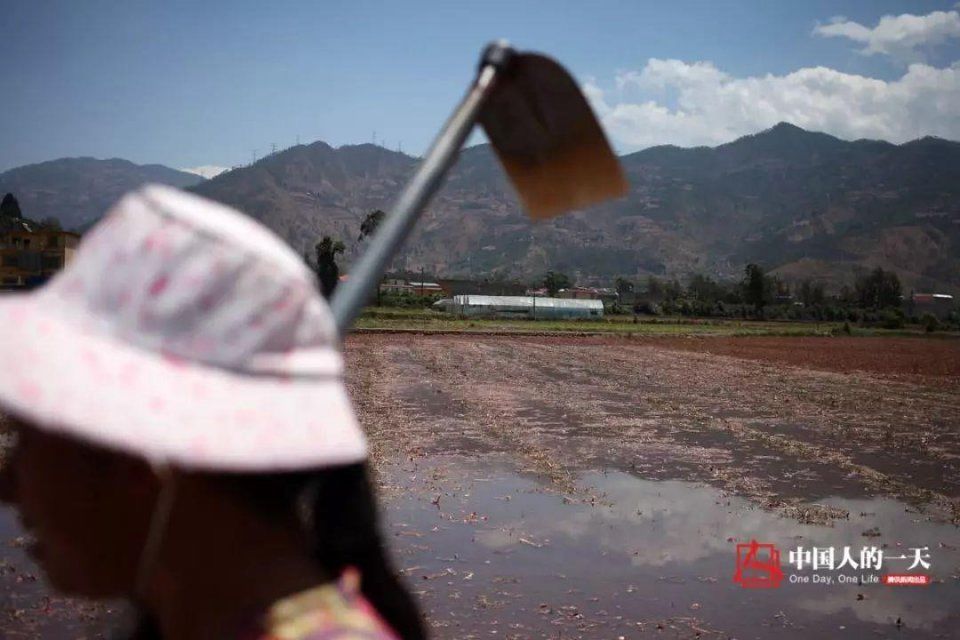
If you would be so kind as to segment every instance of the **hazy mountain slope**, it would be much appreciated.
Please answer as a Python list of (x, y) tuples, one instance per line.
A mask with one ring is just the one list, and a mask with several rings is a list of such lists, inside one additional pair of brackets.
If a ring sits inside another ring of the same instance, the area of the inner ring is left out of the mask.
[[(626, 198), (535, 225), (525, 217), (488, 146), (467, 149), (395, 266), (453, 276), (489, 274), (531, 278), (550, 268), (568, 271), (584, 281), (608, 279), (619, 274), (679, 276), (698, 271), (728, 278), (738, 277), (747, 261), (758, 261), (794, 280), (812, 275), (838, 287), (858, 270), (879, 265), (898, 270), (908, 287), (960, 290), (960, 144), (929, 138), (902, 145), (865, 140), (850, 142), (784, 124), (715, 148), (654, 147), (622, 158), (632, 188)], [(371, 145), (334, 149), (323, 143), (294, 148), (196, 186), (195, 191), (242, 208), (270, 226), (301, 251), (329, 232), (347, 241), (351, 258), (360, 252), (354, 241), (362, 216), (373, 208), (387, 209), (416, 163), (413, 158)]]
[(960, 143), (929, 138), (898, 146), (874, 141), (847, 142), (782, 124), (773, 129), (712, 149), (651, 149), (623, 158), (632, 180), (631, 201), (647, 201), (643, 214), (657, 221), (660, 229), (673, 229), (700, 248), (700, 255), (721, 273), (728, 266), (738, 267), (748, 261), (785, 267), (784, 273), (793, 277), (817, 275), (833, 282), (851, 278), (854, 270), (878, 265), (898, 270), (909, 286), (955, 289), (960, 285)]
[[(758, 261), (792, 279), (814, 276), (836, 286), (852, 280), (854, 271), (878, 265), (898, 270), (908, 287), (960, 290), (960, 144), (929, 138), (899, 146), (877, 141), (845, 141), (784, 124), (715, 148), (655, 147), (622, 158), (632, 188), (626, 198), (539, 224), (531, 224), (520, 210), (515, 196), (487, 146), (465, 150), (449, 179), (419, 225), (409, 246), (394, 266), (449, 275), (498, 274), (529, 279), (548, 269), (564, 269), (584, 281), (600, 281), (614, 276), (655, 274), (681, 277), (698, 271), (726, 278), (738, 277), (747, 261)], [(300, 251), (308, 247), (322, 234), (331, 233), (347, 241), (351, 258), (360, 251), (354, 242), (362, 215), (375, 208), (387, 209), (416, 163), (413, 158), (371, 145), (334, 149), (323, 143), (293, 148), (195, 187), (195, 191), (242, 208), (275, 229)]]
[(122, 159), (101, 160), (84, 157), (80, 158), (66, 158), (15, 168), (0, 174), (0, 194), (11, 192), (17, 197), (24, 215), (37, 220), (52, 216), (58, 218), (65, 228), (84, 227), (101, 216), (122, 194), (147, 182), (161, 183), (181, 187), (192, 186), (204, 180), (200, 176), (175, 170), (161, 165), (138, 165)]
[[(550, 269), (566, 271), (582, 282), (608, 282), (617, 275), (640, 277), (650, 274), (683, 277), (695, 272), (738, 279), (746, 262), (757, 261), (791, 279), (816, 277), (838, 288), (859, 270), (880, 266), (898, 271), (907, 289), (932, 289), (960, 293), (960, 144), (931, 137), (901, 145), (865, 140), (850, 142), (784, 124), (715, 148), (655, 147), (621, 158), (631, 186), (627, 197), (536, 225), (528, 221), (488, 146), (465, 149), (442, 190), (425, 213), (395, 267), (448, 276), (498, 275), (531, 279)], [(346, 241), (348, 262), (363, 250), (357, 239), (361, 218), (375, 208), (387, 210), (418, 163), (416, 158), (369, 144), (336, 148), (321, 142), (291, 148), (191, 187), (196, 192), (237, 207), (267, 224), (301, 253), (327, 233)], [(35, 218), (49, 214), (23, 209)]]

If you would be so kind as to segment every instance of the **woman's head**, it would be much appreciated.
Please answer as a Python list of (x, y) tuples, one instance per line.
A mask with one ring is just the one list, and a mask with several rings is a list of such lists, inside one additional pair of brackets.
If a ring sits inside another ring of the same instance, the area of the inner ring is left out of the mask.
[(178, 580), (217, 580), (219, 576), (236, 575), (237, 566), (246, 563), (255, 571), (258, 557), (276, 558), (289, 557), (308, 580), (324, 581), (336, 578), (349, 566), (360, 570), (363, 592), (388, 623), (404, 638), (424, 637), (417, 606), (397, 579), (382, 544), (375, 501), (365, 463), (316, 470), (265, 474), (177, 472), (165, 480), (176, 485), (174, 503), (161, 535), (154, 564), (145, 569), (143, 556), (163, 485), (151, 466), (137, 457), (84, 444), (72, 438), (48, 434), (25, 423), (17, 423), (15, 444), (2, 468), (3, 499), (17, 504), (25, 524), (36, 538), (35, 555), (54, 586), (63, 592), (88, 597), (145, 597), (135, 592), (146, 579), (140, 572), (147, 569), (146, 589), (163, 589)]
[[(377, 532), (374, 500), (365, 469), (367, 446), (342, 382), (343, 364), (332, 316), (303, 260), (277, 237), (252, 220), (221, 205), (165, 187), (148, 187), (124, 197), (84, 239), (69, 265), (38, 292), (0, 299), (0, 320), (6, 329), (0, 341), (0, 356), (18, 364), (0, 368), (0, 406), (25, 420), (7, 473), (25, 517), (41, 543), (41, 559), (55, 585), (69, 592), (97, 596), (136, 594), (141, 600), (168, 597), (185, 587), (205, 586), (210, 594), (240, 585), (248, 598), (271, 594), (255, 593), (272, 575), (275, 591), (335, 577), (345, 566), (354, 565), (365, 575), (364, 592), (397, 628), (419, 629), (413, 605), (389, 570)], [(391, 614), (391, 606), (401, 600), (413, 623)]]
[(108, 597), (130, 594), (136, 581), (137, 564), (157, 493), (157, 482), (144, 460), (85, 445), (71, 438), (49, 434), (21, 423), (15, 426), (14, 444), (1, 469), (4, 500), (15, 503), (25, 525), (36, 538), (33, 552), (53, 585), (63, 592), (91, 597)]

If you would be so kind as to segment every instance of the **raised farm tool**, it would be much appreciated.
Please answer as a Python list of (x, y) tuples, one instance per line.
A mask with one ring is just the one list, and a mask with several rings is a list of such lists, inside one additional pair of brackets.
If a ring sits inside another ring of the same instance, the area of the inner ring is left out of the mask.
[(480, 123), (530, 217), (543, 219), (625, 194), (627, 186), (622, 170), (582, 92), (568, 72), (552, 59), (535, 53), (518, 52), (503, 43), (493, 43), (484, 50), (475, 81), (430, 148), (416, 172), (373, 237), (372, 244), (352, 270), (349, 279), (337, 288), (331, 303), (340, 336), (345, 334), (380, 280), (385, 269), (402, 244), (432, 195), (437, 191), (475, 124)]

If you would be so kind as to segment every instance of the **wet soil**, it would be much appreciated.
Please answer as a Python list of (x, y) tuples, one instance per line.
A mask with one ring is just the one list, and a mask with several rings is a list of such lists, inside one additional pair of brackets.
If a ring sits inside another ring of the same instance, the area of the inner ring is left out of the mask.
[[(663, 339), (442, 336), (366, 334), (347, 340), (348, 386), (371, 442), (387, 532), (403, 575), (420, 599), (435, 638), (657, 638), (878, 637), (960, 637), (960, 350), (955, 340), (812, 338)], [(879, 547), (890, 561), (878, 575), (908, 569), (897, 557), (928, 546), (932, 586), (899, 588), (873, 584), (790, 584), (788, 575), (777, 589), (745, 589), (733, 582), (737, 545), (755, 539), (779, 546), (786, 574), (813, 575), (787, 568), (787, 553), (798, 546)], [(19, 577), (37, 573), (16, 547), (4, 542), (0, 579), (0, 623), (26, 637), (99, 637), (100, 626), (116, 618), (113, 609), (59, 616), (44, 628), (64, 635), (23, 635), (43, 622), (48, 611), (43, 583)], [(0, 512), (0, 538), (15, 541), (19, 534), (8, 512)]]
[[(787, 362), (745, 342), (743, 357), (712, 352), (728, 348), (710, 341), (439, 336), (363, 336), (348, 341), (349, 385), (362, 420), (370, 434), (396, 552), (424, 606), (436, 637), (594, 638), (639, 637), (824, 637), (846, 632), (856, 637), (960, 637), (960, 556), (960, 377), (913, 371), (913, 362), (900, 356), (903, 341), (922, 353), (931, 347), (923, 340), (893, 341), (889, 361), (905, 363), (900, 369), (865, 355), (858, 338), (806, 342)], [(776, 544), (785, 556), (798, 546), (881, 547), (888, 558), (906, 554), (903, 549), (929, 546), (935, 585), (920, 591), (873, 584), (786, 584), (770, 590), (743, 589), (732, 581), (737, 544), (754, 538)]]
[[(929, 385), (927, 376), (885, 376), (859, 371), (840, 373), (633, 342), (629, 340), (588, 342), (509, 338), (363, 336), (348, 342), (349, 384), (362, 419), (371, 434), (375, 453), (421, 455), (453, 452), (479, 456), (492, 452), (511, 453), (524, 465), (561, 482), (574, 471), (615, 468), (648, 479), (702, 480), (764, 502), (784, 502), (821, 495), (890, 495), (926, 504), (953, 517), (960, 500), (960, 378)], [(836, 338), (830, 350), (858, 340)]]

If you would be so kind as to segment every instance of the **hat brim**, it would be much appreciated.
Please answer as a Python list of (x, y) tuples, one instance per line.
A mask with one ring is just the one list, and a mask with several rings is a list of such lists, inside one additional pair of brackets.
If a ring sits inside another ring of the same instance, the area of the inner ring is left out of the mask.
[(234, 472), (292, 471), (354, 463), (367, 459), (366, 441), (340, 377), (307, 378), (240, 374), (155, 353), (85, 330), (47, 310), (51, 300), (38, 304), (38, 294), (4, 294), (0, 304), (0, 406), (39, 429), (76, 438), (95, 445), (139, 456), (151, 461), (198, 470)]

